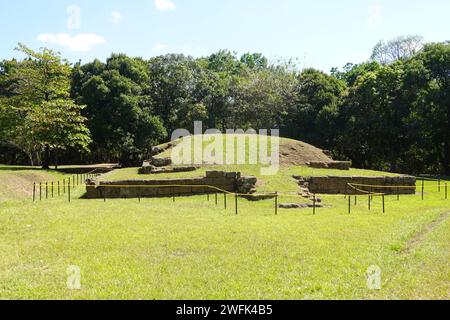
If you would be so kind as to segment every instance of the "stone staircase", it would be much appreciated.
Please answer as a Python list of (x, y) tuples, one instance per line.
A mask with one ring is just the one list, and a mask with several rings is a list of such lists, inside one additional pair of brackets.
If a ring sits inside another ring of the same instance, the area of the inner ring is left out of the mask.
[(321, 198), (315, 197), (314, 198), (314, 194), (310, 192), (309, 187), (309, 182), (307, 182), (303, 177), (297, 176), (292, 177), (296, 180), (300, 188), (300, 190), (298, 194), (302, 197), (310, 201), (306, 203), (281, 203), (279, 204), (279, 208), (288, 209), (293, 209), (310, 208), (314, 207), (319, 208), (323, 207), (322, 200)]

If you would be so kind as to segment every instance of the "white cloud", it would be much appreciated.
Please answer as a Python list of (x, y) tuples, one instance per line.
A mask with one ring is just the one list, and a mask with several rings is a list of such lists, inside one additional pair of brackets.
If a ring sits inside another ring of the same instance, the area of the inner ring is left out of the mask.
[(155, 51), (160, 51), (164, 50), (167, 46), (163, 44), (159, 43), (157, 43), (154, 48)]
[(118, 12), (117, 11), (113, 11), (111, 12), (111, 16), (110, 18), (111, 22), (115, 24), (119, 24), (122, 19), (122, 15)]
[(72, 36), (66, 33), (60, 33), (56, 34), (48, 33), (46, 34), (42, 34), (38, 36), (38, 40), (42, 42), (47, 43), (57, 44), (67, 48), (72, 51), (85, 52), (90, 51), (92, 46), (106, 43), (106, 40), (104, 38), (93, 33), (83, 33)]
[(372, 5), (368, 7), (367, 11), (369, 15), (368, 19), (367, 24), (370, 29), (375, 29), (381, 25), (382, 19), (382, 7), (379, 5)]
[(176, 6), (174, 2), (170, 0), (155, 0), (155, 5), (157, 8), (158, 9), (162, 11), (173, 10), (177, 7)]

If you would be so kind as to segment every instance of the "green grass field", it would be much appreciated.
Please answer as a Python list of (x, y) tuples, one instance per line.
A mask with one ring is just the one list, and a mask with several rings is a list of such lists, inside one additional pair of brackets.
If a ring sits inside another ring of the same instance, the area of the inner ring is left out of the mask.
[[(381, 213), (381, 198), (375, 198), (370, 212), (367, 208), (367, 197), (359, 197), (357, 206), (348, 215), (347, 200), (342, 196), (322, 196), (326, 208), (318, 209), (315, 216), (310, 209), (280, 211), (274, 216), (274, 201), (250, 202), (239, 198), (239, 215), (235, 215), (233, 198), (228, 198), (228, 209), (224, 210), (221, 195), (217, 207), (212, 196), (209, 203), (205, 196), (177, 198), (175, 203), (170, 199), (129, 199), (104, 201), (79, 199), (84, 191), (82, 187), (75, 188), (71, 204), (64, 197), (33, 203), (28, 192), (16, 192), (13, 184), (21, 180), (21, 190), (31, 190), (31, 183), (37, 179), (62, 179), (64, 174), (33, 169), (0, 167), (0, 252), (0, 299), (299, 299), (448, 299), (450, 290), (450, 221), (446, 213), (450, 211), (450, 200), (444, 200), (444, 192), (438, 193), (436, 182), (426, 182), (425, 201), (419, 196), (386, 197), (386, 214)], [(261, 190), (296, 191), (296, 186), (291, 174), (322, 175), (323, 171), (299, 167), (282, 169), (277, 177), (265, 178)], [(382, 290), (368, 290), (365, 271), (374, 264), (382, 269)], [(71, 264), (81, 268), (81, 290), (68, 290), (66, 270)], [(124, 169), (108, 173), (108, 179), (136, 178), (137, 169)], [(352, 170), (348, 174), (380, 175), (376, 172)], [(256, 168), (240, 168), (247, 174), (256, 174)], [(281, 198), (285, 203), (294, 201)], [(201, 171), (190, 174), (202, 175)]]

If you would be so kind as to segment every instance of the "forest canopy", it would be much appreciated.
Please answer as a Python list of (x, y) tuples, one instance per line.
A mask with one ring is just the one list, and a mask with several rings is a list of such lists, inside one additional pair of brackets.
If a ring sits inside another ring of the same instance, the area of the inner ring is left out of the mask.
[(68, 163), (117, 162), (133, 165), (148, 157), (151, 147), (167, 140), (174, 129), (192, 127), (194, 121), (203, 121), (205, 129), (212, 128), (224, 129), (277, 128), (284, 137), (301, 140), (331, 151), (336, 159), (351, 159), (355, 167), (410, 173), (442, 173), (450, 175), (450, 43), (422, 43), (421, 37), (411, 36), (378, 43), (375, 47), (371, 60), (360, 64), (348, 64), (342, 69), (334, 68), (329, 74), (313, 69), (300, 70), (288, 62), (272, 63), (260, 53), (249, 53), (239, 56), (229, 51), (223, 50), (206, 57), (196, 58), (178, 54), (170, 54), (149, 59), (136, 58), (121, 54), (113, 54), (104, 62), (97, 60), (84, 64), (71, 65), (57, 53), (47, 49), (36, 52), (20, 44), (18, 49), (26, 55), (23, 60), (4, 60), (0, 62), (0, 162), (17, 164), (21, 163), (49, 165), (58, 161)]

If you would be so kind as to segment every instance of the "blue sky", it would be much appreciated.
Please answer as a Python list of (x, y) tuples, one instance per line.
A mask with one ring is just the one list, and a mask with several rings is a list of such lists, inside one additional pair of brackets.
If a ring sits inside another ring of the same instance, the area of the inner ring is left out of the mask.
[(372, 48), (379, 40), (392, 38), (400, 35), (417, 34), (422, 35), (426, 41), (441, 41), (450, 40), (450, 1), (446, 0), (309, 0), (82, 0), (0, 0), (0, 28), (1, 32), (0, 59), (10, 58), (18, 55), (13, 50), (19, 41), (35, 49), (45, 46), (56, 50), (72, 62), (80, 60), (87, 62), (97, 58), (105, 60), (113, 51), (146, 58), (167, 53), (183, 53), (195, 56), (207, 55), (220, 49), (228, 49), (239, 54), (246, 52), (261, 52), (272, 60), (298, 58), (300, 67), (313, 67), (327, 71), (333, 66), (341, 67), (348, 62), (358, 63), (368, 59)]

